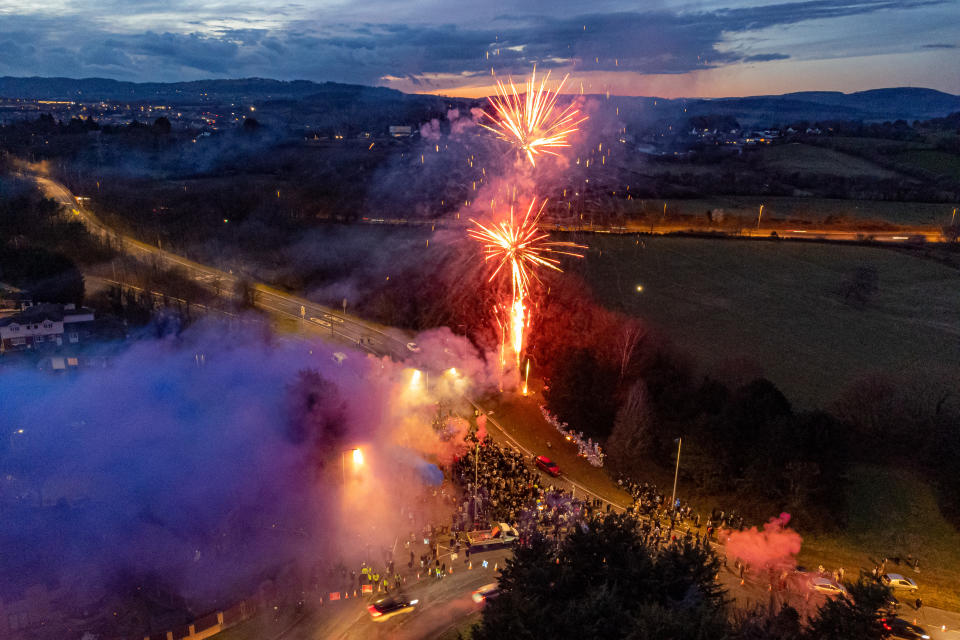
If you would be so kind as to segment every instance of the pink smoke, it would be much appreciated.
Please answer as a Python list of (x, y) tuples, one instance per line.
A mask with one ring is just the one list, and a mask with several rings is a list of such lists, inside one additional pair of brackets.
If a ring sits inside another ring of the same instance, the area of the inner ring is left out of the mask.
[(439, 141), (441, 137), (441, 132), (439, 120), (435, 118), (428, 122), (422, 124), (420, 128), (420, 134), (422, 139), (433, 141)]
[(478, 427), (476, 435), (478, 439), (482, 441), (486, 437), (487, 433), (486, 428), (487, 416), (484, 414), (480, 414), (476, 419), (477, 425)]
[(802, 546), (802, 537), (794, 530), (787, 527), (791, 517), (789, 513), (781, 513), (779, 517), (773, 518), (763, 526), (763, 530), (752, 527), (744, 531), (733, 531), (728, 534), (726, 545), (727, 555), (740, 560), (755, 569), (788, 569), (796, 566), (796, 556)]

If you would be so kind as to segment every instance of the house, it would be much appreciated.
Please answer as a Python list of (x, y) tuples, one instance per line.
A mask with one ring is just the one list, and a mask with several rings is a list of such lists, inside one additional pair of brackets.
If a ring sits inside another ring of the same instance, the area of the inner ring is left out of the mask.
[(0, 315), (8, 315), (15, 312), (23, 307), (31, 305), (30, 295), (26, 292), (10, 285), (0, 282)]
[(17, 351), (61, 346), (65, 343), (76, 344), (89, 338), (94, 318), (94, 311), (71, 304), (38, 304), (24, 308), (18, 312), (0, 318), (0, 353), (8, 351)]
[(408, 125), (391, 125), (388, 130), (390, 136), (397, 138), (404, 137), (408, 137), (412, 136), (413, 131), (413, 127)]

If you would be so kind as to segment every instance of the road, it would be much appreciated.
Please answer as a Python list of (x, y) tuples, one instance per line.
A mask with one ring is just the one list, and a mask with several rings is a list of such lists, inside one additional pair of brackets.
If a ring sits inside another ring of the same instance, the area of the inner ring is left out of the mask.
[[(367, 598), (330, 602), (283, 635), (285, 639), (324, 637), (347, 640), (353, 638), (389, 638), (406, 639), (438, 637), (479, 610), (470, 597), (472, 590), (495, 580), (494, 564), (501, 565), (509, 552), (493, 551), (484, 554), (490, 566), (465, 570), (458, 564), (459, 570), (439, 581), (423, 579), (407, 587), (408, 596), (422, 600), (419, 610), (375, 624), (366, 612)], [(407, 337), (398, 330), (378, 326), (333, 309), (275, 289), (264, 284), (251, 282), (255, 307), (275, 316), (298, 321), (304, 332), (346, 343), (376, 355), (402, 360), (408, 356)], [(179, 269), (195, 281), (233, 292), (243, 279), (238, 275), (192, 261), (176, 254), (117, 233), (104, 224), (75, 198), (66, 187), (44, 176), (33, 176), (43, 191), (78, 217), (92, 233), (108, 239), (132, 256), (151, 259), (161, 266)], [(767, 603), (778, 596), (769, 590), (763, 580), (748, 580), (742, 585), (731, 569), (721, 571), (721, 581), (741, 607)], [(905, 611), (904, 617), (927, 625), (932, 638), (960, 638), (960, 614), (925, 607), (919, 612)], [(549, 483), (577, 494), (600, 498), (596, 491), (571, 477), (569, 468), (562, 478), (544, 478)], [(533, 453), (524, 447), (492, 416), (488, 416), (488, 425), (496, 440), (513, 447), (529, 457)], [(782, 598), (800, 610), (823, 601), (821, 595), (807, 600), (801, 588)], [(782, 230), (777, 234), (832, 235), (831, 239), (855, 240), (855, 232)], [(629, 496), (623, 492), (621, 499), (602, 500), (618, 511), (630, 504)], [(908, 239), (906, 231), (895, 235), (877, 234), (874, 239), (881, 241), (902, 242)], [(749, 235), (769, 235), (770, 231), (765, 229)], [(469, 400), (477, 410), (484, 411), (475, 401)], [(933, 235), (927, 231), (909, 235)], [(948, 630), (940, 632), (939, 625), (945, 625)]]
[(408, 598), (420, 600), (413, 612), (398, 615), (382, 622), (373, 622), (367, 611), (368, 604), (383, 594), (335, 601), (326, 600), (322, 605), (314, 604), (310, 614), (283, 636), (283, 640), (312, 640), (318, 638), (333, 640), (362, 640), (371, 639), (416, 640), (423, 638), (437, 638), (470, 622), (471, 615), (478, 619), (483, 605), (473, 602), (471, 593), (482, 586), (496, 582), (498, 571), (509, 555), (509, 551), (502, 549), (473, 554), (470, 565), (466, 563), (462, 554), (456, 561), (451, 560), (450, 549), (441, 546), (441, 561), (454, 568), (443, 579), (410, 577), (402, 590)]
[(765, 224), (758, 227), (743, 228), (737, 231), (694, 227), (688, 224), (652, 224), (628, 223), (626, 227), (620, 227), (615, 230), (596, 228), (592, 231), (599, 233), (647, 233), (662, 235), (685, 233), (716, 233), (735, 238), (740, 237), (769, 239), (773, 234), (782, 239), (805, 240), (824, 240), (842, 242), (861, 242), (868, 239), (875, 242), (897, 244), (923, 242), (941, 242), (946, 241), (939, 229), (928, 227), (903, 227), (890, 231), (820, 228), (813, 227), (799, 228), (794, 225), (787, 226), (775, 220), (771, 225)]
[[(388, 356), (402, 360), (409, 353), (402, 332), (381, 327), (342, 312), (278, 290), (261, 283), (251, 283), (254, 307), (271, 314), (299, 321), (314, 334), (322, 335), (354, 346), (379, 356)], [(34, 176), (39, 186), (47, 196), (59, 203), (81, 220), (91, 233), (112, 242), (114, 246), (139, 259), (148, 259), (165, 268), (175, 268), (193, 280), (209, 288), (233, 293), (246, 277), (198, 263), (163, 249), (117, 233), (99, 220), (94, 213), (80, 203), (65, 186), (45, 176)]]
[[(928, 242), (933, 243), (946, 241), (940, 229), (931, 226), (913, 227), (900, 227), (894, 230), (858, 229), (844, 229), (821, 227), (798, 227), (795, 223), (791, 225), (773, 218), (769, 223), (762, 223), (757, 227), (747, 227), (737, 230), (719, 227), (714, 228), (667, 221), (650, 223), (630, 222), (623, 226), (580, 225), (576, 226), (556, 225), (548, 228), (555, 231), (583, 233), (610, 234), (640, 233), (654, 235), (664, 235), (688, 233), (715, 233), (723, 237), (769, 238), (773, 234), (782, 239), (809, 240), (824, 240), (842, 242), (861, 242), (867, 240), (875, 242), (896, 244), (905, 243)], [(455, 228), (465, 228), (470, 225), (464, 221), (444, 220), (373, 219), (364, 218), (363, 224)]]

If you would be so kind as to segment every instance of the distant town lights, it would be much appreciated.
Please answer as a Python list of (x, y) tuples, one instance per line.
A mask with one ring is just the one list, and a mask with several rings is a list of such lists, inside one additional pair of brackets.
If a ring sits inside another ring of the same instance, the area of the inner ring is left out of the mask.
[(636, 286), (636, 290), (638, 293), (643, 291), (644, 289), (643, 285), (639, 284), (637, 285)]

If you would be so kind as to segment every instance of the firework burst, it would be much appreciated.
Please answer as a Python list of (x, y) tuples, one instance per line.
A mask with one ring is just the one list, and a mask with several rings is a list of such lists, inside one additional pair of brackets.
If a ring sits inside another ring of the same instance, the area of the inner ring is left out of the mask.
[(559, 259), (555, 256), (566, 255), (580, 258), (582, 255), (576, 251), (587, 247), (575, 243), (548, 241), (549, 234), (540, 230), (538, 225), (546, 205), (546, 200), (536, 209), (537, 199), (533, 197), (522, 219), (514, 216), (514, 207), (510, 207), (509, 218), (493, 224), (487, 225), (471, 219), (475, 227), (467, 231), (471, 237), (482, 243), (486, 262), (494, 265), (489, 282), (499, 277), (510, 280), (511, 302), (501, 310), (509, 319), (504, 325), (504, 343), (509, 335), (509, 343), (515, 356), (518, 369), (523, 351), (525, 331), (530, 322), (529, 298), (532, 287), (541, 282), (537, 272), (541, 267), (561, 272)]
[(557, 107), (558, 96), (568, 76), (564, 78), (554, 92), (546, 88), (550, 73), (537, 85), (535, 67), (530, 77), (526, 82), (525, 91), (522, 97), (511, 77), (506, 85), (497, 79), (497, 95), (488, 98), (494, 113), (484, 112), (490, 123), (480, 122), (481, 126), (491, 131), (500, 139), (514, 145), (526, 155), (531, 164), (535, 166), (535, 157), (540, 154), (558, 155), (555, 149), (569, 146), (568, 136), (578, 130), (578, 125), (587, 119), (573, 103), (562, 109)]

